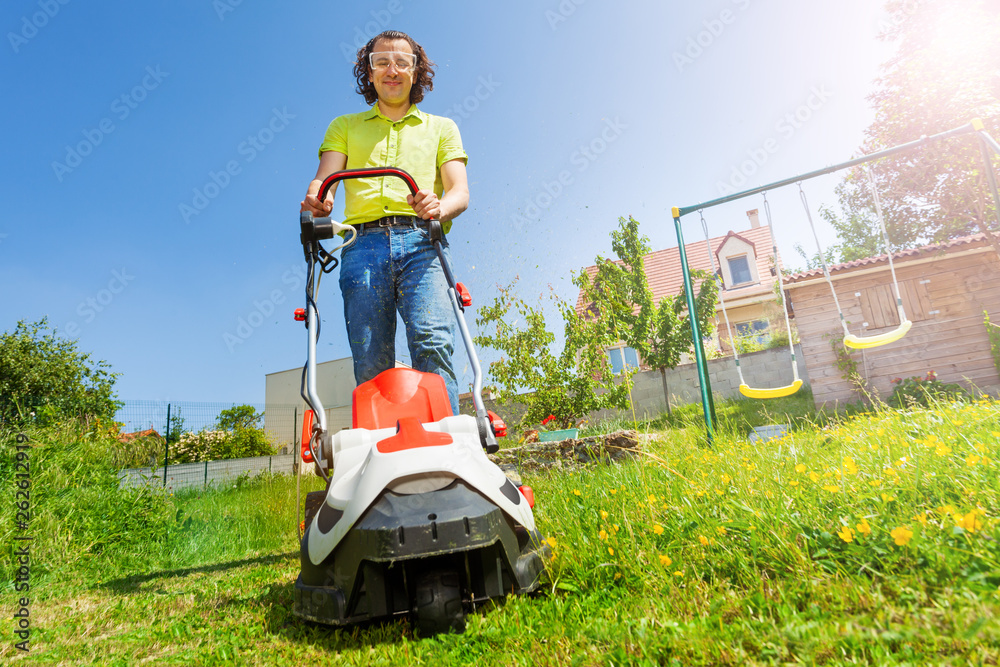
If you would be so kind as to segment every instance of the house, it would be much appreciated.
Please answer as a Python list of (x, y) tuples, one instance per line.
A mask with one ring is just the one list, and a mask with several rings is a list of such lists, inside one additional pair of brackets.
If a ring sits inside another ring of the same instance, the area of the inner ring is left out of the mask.
[[(942, 382), (963, 384), (967, 389), (997, 394), (1000, 381), (984, 323), (984, 310), (1000, 320), (1000, 260), (984, 235), (980, 234), (893, 253), (893, 262), (907, 319), (914, 323), (908, 333), (896, 342), (850, 353), (864, 379), (884, 400), (893, 392), (892, 379), (926, 375), (928, 371), (935, 371)], [(840, 342), (843, 332), (830, 288), (820, 268), (785, 277), (784, 285), (793, 311), (816, 404), (858, 401), (859, 397), (838, 366), (835, 350), (844, 348)], [(871, 336), (891, 331), (900, 325), (887, 254), (829, 266), (832, 282), (849, 328), (854, 335)]]
[[(712, 259), (723, 280), (722, 296), (734, 336), (755, 338), (760, 342), (766, 342), (773, 330), (784, 328), (783, 308), (778, 304), (774, 290), (777, 279), (774, 244), (769, 226), (760, 224), (758, 210), (747, 211), (750, 228), (709, 239), (712, 256), (704, 238), (684, 244), (689, 268), (712, 273)], [(656, 303), (665, 297), (682, 293), (685, 286), (677, 246), (647, 254), (644, 258), (644, 266), (650, 290)], [(622, 344), (607, 351), (614, 372), (620, 371), (624, 365), (638, 367), (640, 361), (635, 350)], [(715, 347), (723, 351), (732, 350), (720, 302), (717, 306), (716, 333), (712, 336)], [(590, 305), (580, 292), (575, 309), (582, 315)], [(596, 274), (597, 266), (589, 266), (584, 270), (591, 276)], [(694, 287), (696, 292), (701, 282), (695, 282)]]

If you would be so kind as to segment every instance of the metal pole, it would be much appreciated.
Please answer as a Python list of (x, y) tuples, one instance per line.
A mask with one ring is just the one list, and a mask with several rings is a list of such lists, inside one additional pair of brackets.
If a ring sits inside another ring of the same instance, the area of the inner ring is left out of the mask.
[[(996, 229), (1000, 230), (1000, 195), (998, 195), (998, 189), (996, 176), (993, 167), (991, 157), (986, 140), (982, 134), (980, 134), (980, 147), (985, 167), (987, 178), (992, 194), (994, 202), (996, 216), (998, 225)], [(988, 226), (984, 225), (983, 231), (996, 249), (996, 242), (994, 237)], [(997, 254), (1000, 255), (1000, 250)]]
[(966, 125), (931, 136), (925, 136), (911, 142), (863, 156), (825, 168), (809, 172), (762, 186), (744, 191), (692, 206), (675, 208), (675, 218), (699, 210), (723, 204), (749, 196), (837, 171), (918, 147), (931, 142), (952, 136), (973, 132), (979, 128), (974, 120)]
[(675, 207), (673, 211), (673, 215), (678, 242), (679, 255), (683, 275), (689, 320), (691, 325), (696, 363), (698, 371), (703, 410), (709, 444), (713, 443), (714, 435), (715, 412), (705, 354), (699, 326), (692, 282), (687, 260), (680, 219), (679, 209)]
[(164, 464), (164, 474), (163, 479), (165, 488), (167, 485), (167, 472), (169, 449), (170, 425), (170, 416), (171, 404), (168, 404), (166, 429)]

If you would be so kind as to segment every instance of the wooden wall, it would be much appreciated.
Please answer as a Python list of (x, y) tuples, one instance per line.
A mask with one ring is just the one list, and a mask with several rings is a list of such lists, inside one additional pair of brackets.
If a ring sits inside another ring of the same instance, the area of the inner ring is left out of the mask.
[[(968, 388), (996, 395), (1000, 392), (1000, 380), (990, 352), (989, 341), (983, 322), (983, 311), (988, 309), (994, 322), (1000, 320), (1000, 263), (992, 249), (965, 247), (931, 257), (906, 258), (895, 263), (907, 316), (914, 322), (910, 332), (900, 340), (885, 346), (852, 352), (861, 372), (884, 400), (891, 394), (893, 377), (924, 376), (929, 370), (936, 371), (941, 382), (957, 382)], [(839, 402), (855, 402), (859, 398), (841, 376), (830, 340), (841, 335), (842, 331), (828, 283), (822, 280), (803, 285), (787, 284), (816, 405)], [(887, 306), (884, 296), (893, 283), (886, 264), (874, 272), (870, 266), (833, 274), (837, 295), (851, 331), (857, 335), (873, 335), (893, 330), (897, 325), (894, 292)], [(861, 323), (869, 325), (862, 332)]]

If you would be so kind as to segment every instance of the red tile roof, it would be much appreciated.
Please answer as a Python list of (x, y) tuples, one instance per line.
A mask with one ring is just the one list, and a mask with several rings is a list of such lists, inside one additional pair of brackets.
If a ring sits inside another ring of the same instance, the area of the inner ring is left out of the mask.
[[(946, 253), (955, 248), (966, 246), (971, 247), (989, 245), (984, 233), (969, 236), (956, 238), (943, 242), (899, 251), (892, 254), (893, 262), (940, 253)], [(888, 253), (877, 256), (859, 259), (849, 262), (833, 265), (828, 267), (831, 274), (850, 271), (858, 268), (871, 266), (884, 265), (888, 266)], [(816, 268), (784, 277), (784, 284), (792, 284), (823, 276), (823, 268)]]
[[(722, 244), (734, 235), (753, 245), (755, 249), (757, 273), (762, 282), (739, 288), (726, 290), (723, 295), (727, 301), (771, 293), (773, 282), (770, 272), (770, 257), (773, 253), (773, 243), (769, 226), (763, 225), (737, 233), (730, 232), (723, 236), (714, 237), (710, 240), (713, 254), (717, 253)], [(673, 247), (649, 253), (644, 258), (644, 266), (648, 282), (655, 302), (659, 302), (663, 297), (677, 294), (683, 291), (683, 277), (680, 264), (678, 247)], [(711, 273), (712, 265), (704, 237), (699, 240), (684, 244), (690, 270), (700, 269)], [(576, 308), (581, 314), (586, 306), (581, 293), (578, 297)], [(585, 271), (592, 277), (596, 274), (597, 266), (586, 267)], [(716, 270), (720, 266), (716, 257)], [(700, 282), (695, 282), (696, 291)]]

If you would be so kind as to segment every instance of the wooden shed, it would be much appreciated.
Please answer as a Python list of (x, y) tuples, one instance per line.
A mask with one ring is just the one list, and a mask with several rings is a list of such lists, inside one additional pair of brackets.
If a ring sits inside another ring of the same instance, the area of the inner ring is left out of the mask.
[[(905, 312), (913, 327), (903, 338), (888, 345), (850, 352), (861, 374), (884, 401), (893, 391), (892, 379), (926, 375), (928, 371), (935, 371), (942, 382), (958, 383), (975, 392), (1000, 394), (1000, 379), (991, 351), (983, 313), (988, 310), (994, 323), (1000, 319), (1000, 259), (982, 234), (895, 253), (893, 259)], [(802, 345), (804, 359), (817, 405), (859, 401), (859, 396), (838, 367), (833, 345), (843, 335), (830, 287), (820, 268), (788, 276), (784, 282)], [(893, 330), (899, 323), (888, 257), (884, 254), (830, 267), (832, 281), (851, 333), (868, 337)]]

